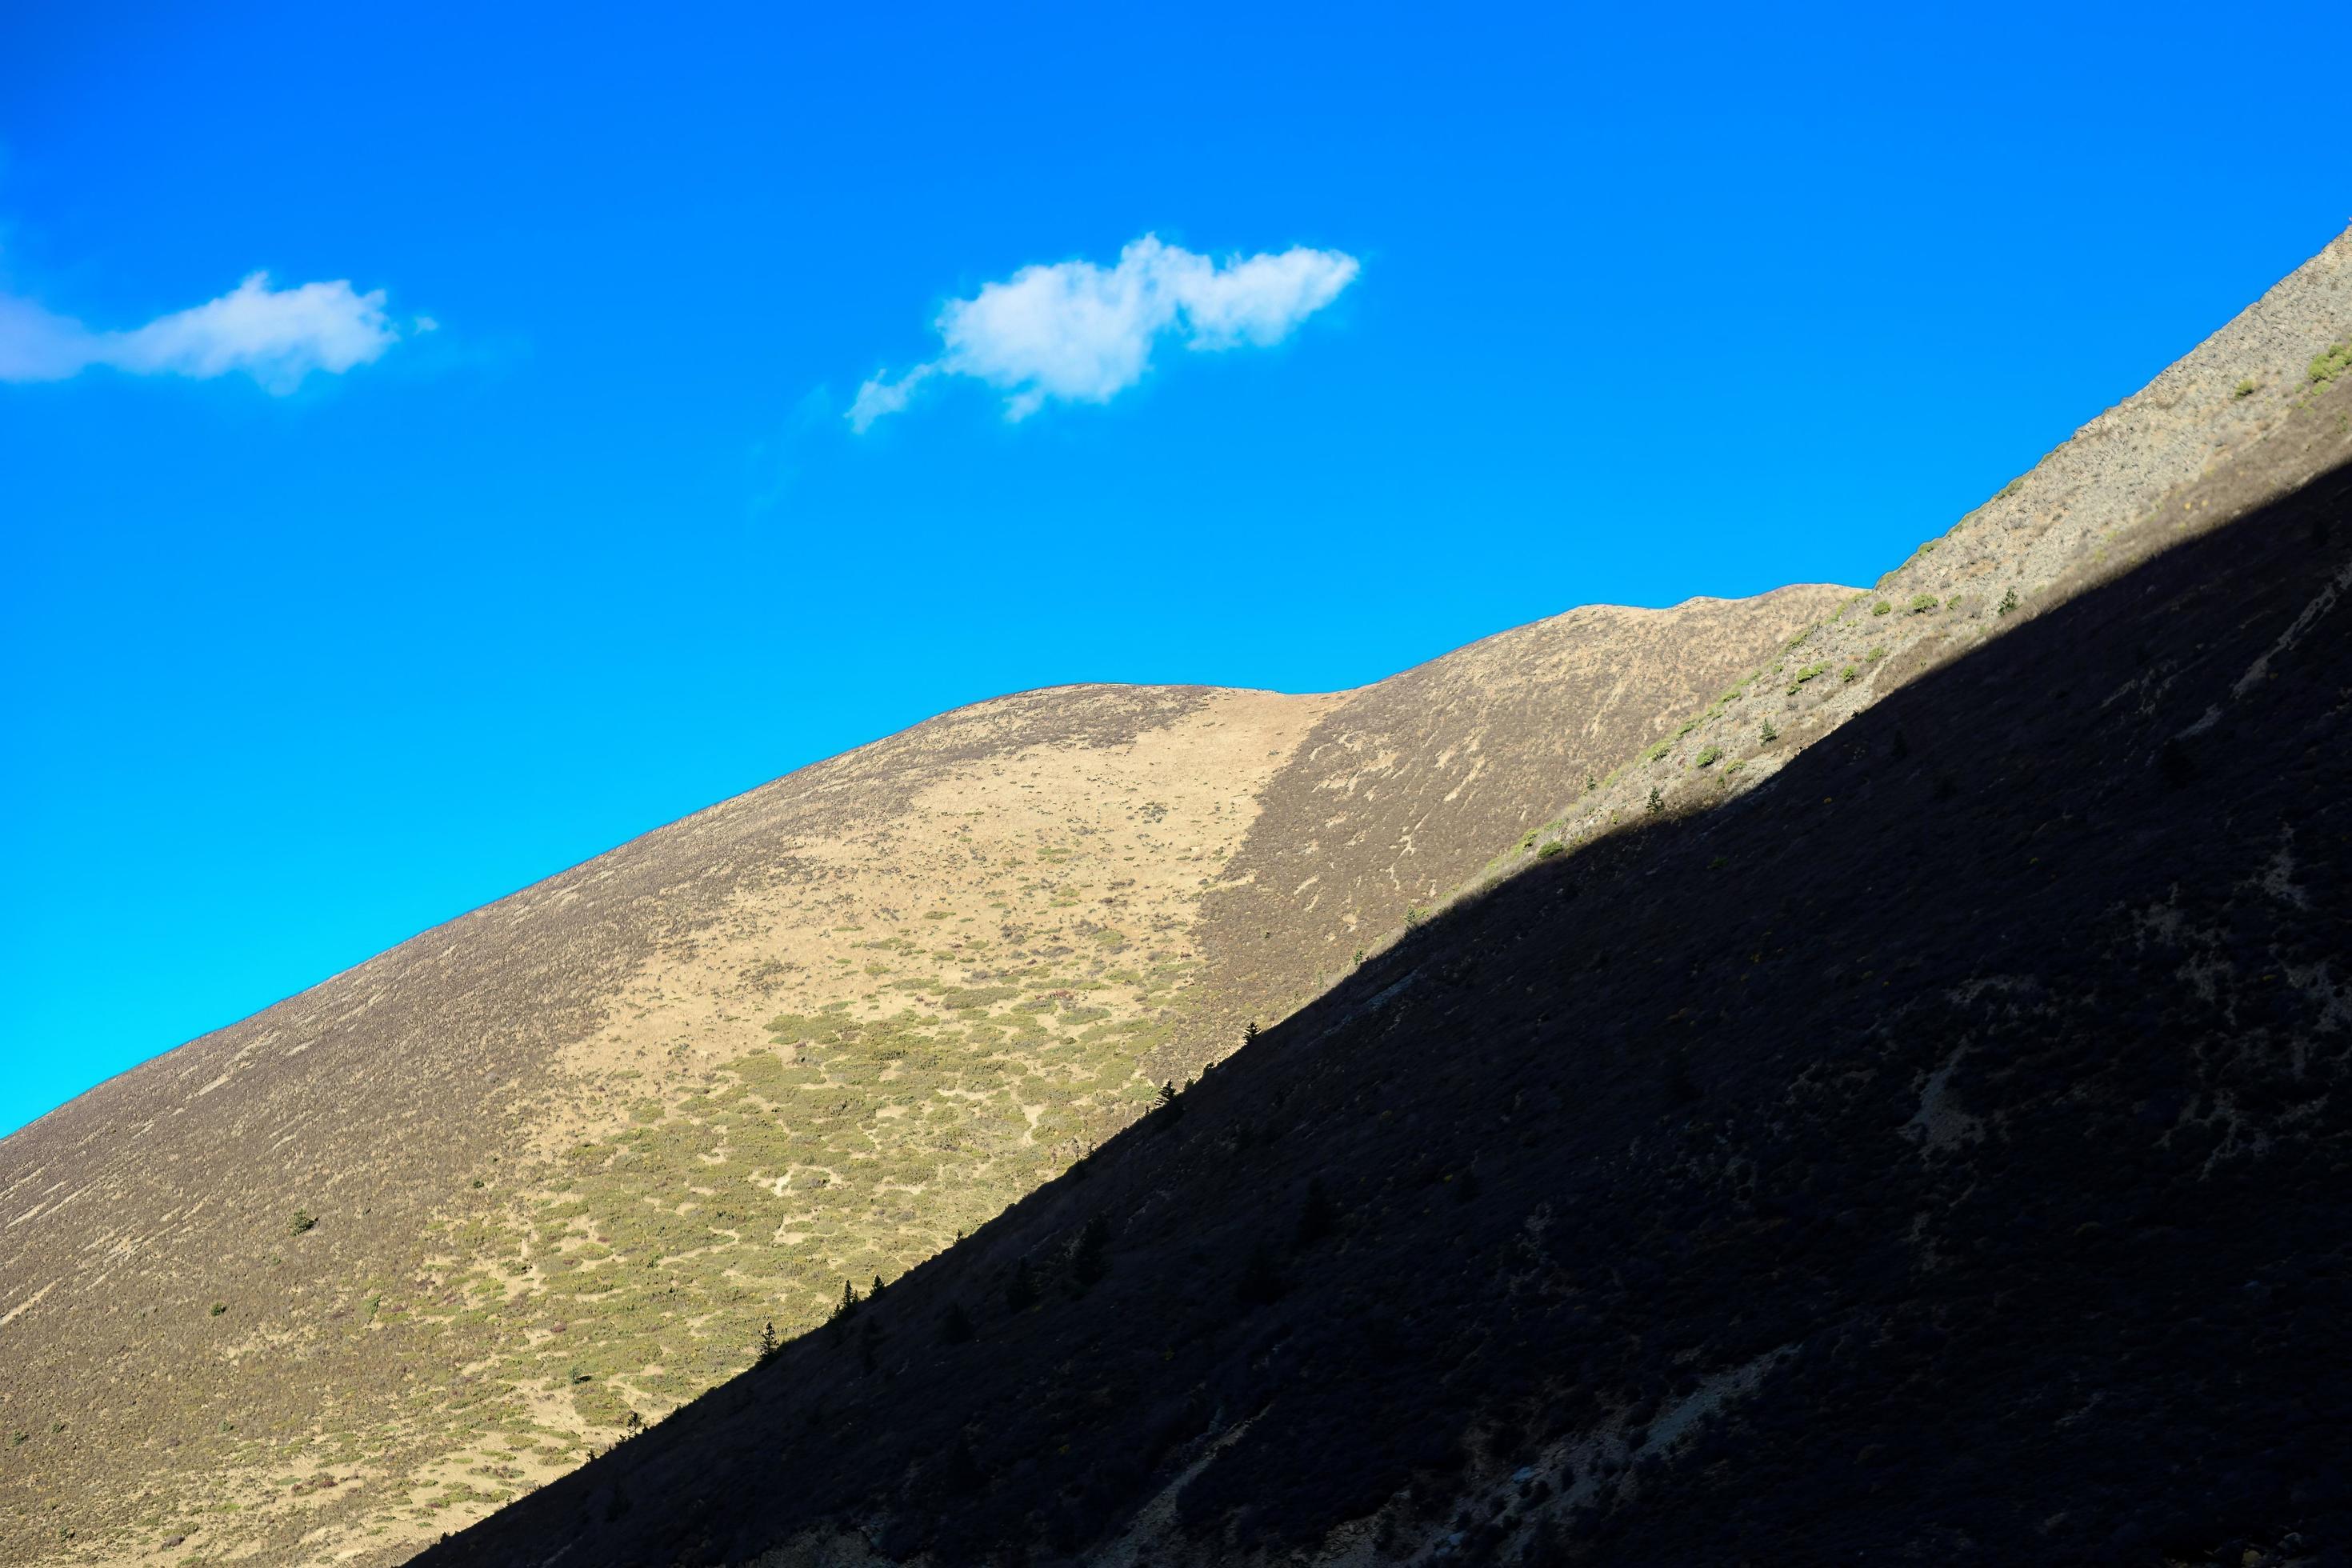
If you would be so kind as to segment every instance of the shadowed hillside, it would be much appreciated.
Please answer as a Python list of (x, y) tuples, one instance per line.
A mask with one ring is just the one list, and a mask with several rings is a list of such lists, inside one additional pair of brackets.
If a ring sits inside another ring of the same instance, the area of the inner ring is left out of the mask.
[[(1027, 693), (955, 712), (717, 806), (416, 939), (277, 1007), (145, 1065), (0, 1142), (0, 1536), (7, 1561), (171, 1561), (251, 1551), (261, 1562), (395, 1561), (742, 1369), (767, 1322), (787, 1334), (820, 1321), (846, 1281), (896, 1277), (1056, 1173), (1237, 1037), (1228, 1000), (1203, 917), (1320, 782), (1289, 765), (1330, 716), (1395, 713), (1390, 685), (1412, 693), (1417, 731), (1391, 734), (1351, 799), (1360, 825), (1302, 858), (1338, 886), (1362, 886), (1402, 863), (1421, 888), (1458, 883), (1544, 805), (1487, 785), (1542, 767), (1608, 769), (1848, 592), (1808, 586), (1663, 611), (1578, 610), (1352, 695), (1081, 687)], [(1251, 1011), (1307, 998), (1333, 970), (1329, 942), (1286, 913), (1249, 973)], [(1350, 946), (1379, 946), (1401, 908), (1349, 900)]]
[(2338, 1213), (2352, 1171), (2352, 1026), (2342, 973), (2352, 946), (2352, 388), (2314, 380), (2285, 427), (2101, 539), (2102, 569), (1867, 705), (1748, 791), (1653, 814), (1456, 902), (1089, 1161), (839, 1322), (421, 1560), (430, 1563), (1574, 1561), (1656, 1563), (2340, 1561), (2352, 1538), (2352, 1489), (2334, 1426), (2351, 1396), (2352, 1247)]
[[(2285, 679), (2333, 658), (2336, 489), (2297, 489), (2352, 454), (2352, 239), (2341, 239), (1876, 585), (1559, 616), (1352, 694), (1076, 687), (984, 702), (787, 777), (432, 931), (283, 1005), (131, 1072), (0, 1143), (0, 1544), (10, 1561), (396, 1562), (649, 1422), (656, 1432), (466, 1542), (467, 1553), (620, 1562), (738, 1558), (856, 1524), (845, 1552), (1223, 1556), (1274, 1542), (1349, 1553), (1624, 1539), (1663, 1561), (1751, 1539), (1688, 1532), (1756, 1508), (1759, 1561), (1847, 1538), (1950, 1557), (1993, 1539), (2032, 1555), (2085, 1552), (2155, 1471), (2037, 1468), (2040, 1544), (1926, 1471), (1918, 1413), (1932, 1388), (1983, 1454), (2030, 1454), (2041, 1389), (2081, 1392), (2058, 1427), (2118, 1448), (2179, 1357), (2102, 1384), (2083, 1323), (2153, 1335), (2221, 1289), (2289, 1300), (2290, 1223), (2336, 1157), (2328, 1101), (2301, 1092), (2336, 1069), (2332, 689)], [(2245, 1363), (2195, 1375), (2156, 1453), (2228, 1455), (2189, 1530), (2283, 1528), (2326, 1499)], [(882, 1279), (887, 1300), (675, 1416), (745, 1366), (765, 1323), (790, 1338)], [(2322, 1268), (2311, 1318), (2221, 1320), (2303, 1354), (2331, 1306)], [(1811, 1459), (1759, 1501), (1740, 1443)], [(1716, 1408), (1802, 1412), (1801, 1431), (1709, 1424)], [(1523, 1489), (1507, 1541), (1481, 1527), (1501, 1475)], [(2240, 1046), (2258, 1027), (2286, 1042), (2288, 1071)], [(1199, 1089), (1155, 1111), (1156, 1086), (1213, 1067)], [(2030, 1365), (1999, 1359), (2032, 1330), (2056, 1347)], [(1239, 1066), (1216, 1061), (1304, 1004)]]

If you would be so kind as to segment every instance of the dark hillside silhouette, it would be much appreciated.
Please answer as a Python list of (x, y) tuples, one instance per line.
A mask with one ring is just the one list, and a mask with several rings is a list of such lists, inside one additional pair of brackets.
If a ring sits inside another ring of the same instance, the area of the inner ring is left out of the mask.
[(418, 1560), (430, 1564), (845, 1562), (779, 1551), (854, 1533), (884, 1557), (955, 1563), (1094, 1559), (1136, 1531), (1154, 1561), (1231, 1562), (1346, 1541), (1381, 1558), (1637, 1563), (2246, 1562), (2248, 1550), (2340, 1563), (2352, 1537), (2343, 1417), (2352, 1402), (2352, 471), (2341, 468), (2236, 521), (2198, 534), (1888, 695), (1717, 813), (1658, 816), (1433, 919), (1183, 1093), (1181, 1121), (1141, 1124), (868, 1305), (865, 1344), (818, 1333)]

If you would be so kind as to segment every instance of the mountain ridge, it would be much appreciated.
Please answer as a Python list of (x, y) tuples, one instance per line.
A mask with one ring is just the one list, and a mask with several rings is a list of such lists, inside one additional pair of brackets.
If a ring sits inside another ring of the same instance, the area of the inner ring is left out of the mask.
[[(2306, 1419), (2352, 1259), (2302, 1221), (2347, 1167), (2338, 1000), (2326, 956), (2350, 938), (2340, 755), (2344, 640), (2312, 635), (2343, 596), (2352, 389), (2325, 372), (2352, 328), (2341, 238), (2138, 395), (1633, 759), (1355, 974), (1111, 1149), (908, 1278), (891, 1298), (430, 1554), (433, 1563), (1115, 1561), (2333, 1561), (2347, 1531), (2347, 1479)], [(1559, 963), (1560, 929), (1604, 888), (1618, 916)], [(1759, 1014), (1680, 989), (1688, 976), (1773, 998)], [(2218, 1300), (2170, 1263), (2184, 1251), (2245, 1289)], [(1022, 1267), (1070, 1290), (995, 1307)], [(1969, 1447), (2017, 1463), (1992, 1486)], [(1754, 884), (1753, 909), (1701, 889)], [(793, 1491), (759, 1484), (781, 1458)]]
[[(2347, 237), (1865, 593), (1817, 587), (1635, 616), (1607, 637), (1534, 646), (1581, 612), (1514, 629), (1360, 691), (1298, 698), (1201, 688), (1057, 688), (962, 709), (720, 804), (418, 938), (0, 1142), (5, 1360), (0, 1362), (0, 1544), (41, 1560), (396, 1561), (435, 1534), (552, 1482), (461, 1549), (529, 1561), (557, 1508), (616, 1527), (572, 1548), (802, 1552), (773, 1531), (814, 1529), (847, 1552), (1072, 1551), (1142, 1520), (1147, 1479), (1169, 1510), (1138, 1543), (1181, 1552), (1330, 1527), (1331, 1479), (1268, 1447), (1310, 1385), (1218, 1372), (1234, 1399), (1290, 1390), (1238, 1430), (1171, 1389), (1142, 1468), (1077, 1475), (1057, 1502), (1030, 1489), (984, 1429), (912, 1452), (830, 1448), (807, 1461), (845, 1509), (882, 1485), (886, 1527), (839, 1533), (852, 1515), (735, 1515), (720, 1542), (691, 1490), (629, 1504), (610, 1478), (697, 1454), (717, 1408), (739, 1412), (756, 1324), (814, 1325), (866, 1278), (891, 1275), (900, 1371), (919, 1364), (903, 1304), (995, 1265), (961, 1238), (1026, 1234), (1081, 1181), (1098, 1194), (1211, 1122), (1230, 1148), (1184, 1178), (1204, 1198), (1274, 1132), (1229, 1101), (1306, 1028), (1350, 1032), (1411, 1126), (1453, 1094), (1468, 1115), (1485, 1089), (1455, 1039), (1416, 1024), (1415, 1083), (1379, 1042), (1433, 1005), (1527, 1022), (1495, 972), (1580, 1008), (1494, 913), (1641, 868), (1639, 846), (1675, 834), (1676, 881), (1629, 922), (1670, 946), (1712, 930), (1670, 892), (1721, 870), (1688, 846), (1805, 809), (1778, 780), (1853, 774), (1865, 752), (1939, 754), (1879, 711), (1926, 699), (2032, 728), (1950, 672), (2007, 666), (2144, 580), (2193, 619), (2234, 593), (2266, 616), (2292, 571), (2280, 519), (2326, 533), (2306, 491), (2352, 442), (2352, 395), (2312, 365), (2352, 332)], [(1725, 1062), (1652, 1058), (1630, 1038), (1572, 1071), (1619, 1117), (1723, 1092)], [(1250, 1194), (1265, 1267), (1207, 1236), (1181, 1264), (1269, 1306), (1295, 1285)], [(1368, 1463), (1425, 1502), (1492, 1444), (1474, 1429)], [(1445, 1544), (1361, 1476), (1339, 1491), (1367, 1510), (1335, 1527)], [(1038, 1396), (997, 1426), (1070, 1418), (1096, 1394), (1030, 1367)], [(1635, 1209), (1696, 1202), (1686, 1157), (1618, 1194)], [(1578, 1243), (1625, 1331), (1622, 1247), (1600, 1234)], [(1451, 1394), (1397, 1373), (1399, 1397), (1478, 1419), (1485, 1373)], [(1143, 1256), (1128, 1230), (1099, 1245), (1055, 1222), (1054, 1258)], [(1919, 762), (1906, 774), (1931, 802), (2003, 806)], [(2168, 778), (2231, 766), (2186, 741), (2147, 764)], [(1355, 1409), (1343, 1426), (1292, 1426), (1294, 1446), (1381, 1430), (1380, 1412)], [(1536, 1508), (1496, 1550), (1595, 1522)], [(656, 1430), (570, 1481), (565, 1471), (647, 1415)], [(1721, 1391), (1780, 1375), (1753, 1357), (1709, 1363)], [(2172, 689), (2135, 676), (2109, 699), (2145, 718)], [(1587, 985), (1608, 996), (1634, 979), (1604, 942)], [(1224, 1066), (1249, 1030), (1305, 1007), (1264, 1049)], [(2168, 574), (2189, 558), (2219, 563), (2207, 599)], [(2298, 687), (2284, 721), (2321, 734), (2331, 721)], [(1478, 1155), (1423, 1183), (1476, 1193)], [(1635, 1356), (1627, 1409), (1665, 1398)], [(1775, 982), (1791, 1016), (1820, 1002), (1780, 969)], [(940, 1535), (942, 1500), (978, 1497), (959, 1531)], [(1370, 1388), (1377, 1370), (1327, 1344), (1324, 1358)], [(2223, 525), (2263, 545), (2242, 561), (2210, 541)], [(2153, 629), (2154, 663), (2205, 668)], [(1646, 1031), (1694, 1026), (1663, 994)], [(1297, 1471), (1299, 1498), (1239, 1483)], [(1920, 1101), (1923, 1137), (1965, 1128)], [(1366, 1325), (1406, 1366), (1416, 1342)], [(2084, 665), (2118, 678), (2109, 648), (2084, 646)], [(1337, 1100), (1323, 1120), (1381, 1138)], [(1170, 1109), (1153, 1104), (1197, 1070), (1204, 1082)], [(1391, 1184), (1433, 1157), (1399, 1149)], [(1887, 845), (1915, 826), (1868, 818)]]
[(2330, 1442), (2352, 1264), (2329, 1197), (2352, 1166), (2339, 961), (2352, 934), (2351, 646), (2336, 625), (2352, 580), (2352, 385), (2314, 395), (2297, 431), (2204, 477), (2185, 531), (2160, 510), (2108, 542), (2114, 568), (1889, 693), (1725, 808), (1658, 812), (1456, 902), (1091, 1159), (846, 1317), (547, 1489), (425, 1553), (427, 1564), (1029, 1563), (1843, 1562), (2328, 1563), (2352, 1540), (2352, 1481)]
[[(1158, 1080), (1188, 1076), (1239, 1041), (1240, 1025), (1192, 1018), (1206, 991), (1192, 932), (1275, 771), (1320, 717), (1369, 692), (1302, 695), (1082, 683), (973, 703), (702, 810), (435, 928), (248, 1019), (138, 1068), (0, 1142), (2, 1313), (17, 1358), (0, 1369), (0, 1416), (33, 1436), (0, 1459), (0, 1527), (13, 1552), (141, 1560), (172, 1537), (244, 1540), (292, 1562), (329, 1541), (383, 1562), (574, 1462), (633, 1412), (655, 1416), (743, 1364), (762, 1321), (814, 1322), (847, 1278), (899, 1272), (1144, 1109)], [(1708, 684), (1846, 591), (1801, 587), (1755, 600), (1569, 612), (1525, 633), (1553, 652), (1639, 630), (1643, 697), (1587, 736), (1594, 755), (1630, 745)], [(1481, 744), (1504, 755), (1562, 716), (1592, 731), (1564, 694)], [(1261, 1010), (1311, 995), (1317, 973), (1274, 972)], [(660, 1280), (592, 1292), (626, 1259)], [(52, 1511), (68, 1511), (69, 1541), (30, 1533)], [(236, 1500), (236, 1516), (206, 1518), (208, 1496)], [(952, 1098), (905, 1095), (911, 1076)]]

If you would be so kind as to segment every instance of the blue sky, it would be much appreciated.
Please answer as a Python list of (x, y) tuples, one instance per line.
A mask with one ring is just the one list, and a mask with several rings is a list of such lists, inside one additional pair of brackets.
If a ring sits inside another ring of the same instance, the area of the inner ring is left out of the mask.
[[(0, 1130), (431, 925), (706, 804), (950, 706), (1034, 685), (1096, 679), (1344, 688), (1574, 604), (1748, 594), (1794, 579), (1867, 582), (2217, 325), (2352, 219), (2352, 173), (2321, 104), (2352, 28), (2341, 5), (2278, 5), (2255, 26), (2216, 7), (1672, 8), (998, 7), (201, 7), (11, 6), (0, 23)], [(979, 345), (943, 341), (941, 314), (1035, 266), (1117, 263), (1145, 235), (1206, 265), (1286, 255), (1323, 288), (1194, 353), (1219, 300), (1153, 272), (1147, 369), (1043, 375), (997, 313)], [(845, 417), (869, 379), (935, 363), (996, 374), (934, 374), (862, 433)], [(302, 299), (238, 314), (235, 290), (255, 271)]]

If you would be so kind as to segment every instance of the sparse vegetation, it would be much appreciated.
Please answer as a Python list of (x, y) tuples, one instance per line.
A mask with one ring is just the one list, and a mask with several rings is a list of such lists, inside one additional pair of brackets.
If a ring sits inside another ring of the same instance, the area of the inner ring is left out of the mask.
[[(1087, 1179), (1085, 1151), (1133, 1122), (1195, 1062), (1170, 1056), (1194, 1008), (1202, 963), (1185, 908), (1130, 891), (1128, 869), (1193, 858), (1209, 877), (1228, 875), (1237, 839), (1157, 781), (1120, 807), (1154, 842), (1108, 844), (1083, 825), (1014, 846), (971, 834), (971, 803), (955, 800), (913, 844), (926, 880), (894, 910), (868, 886), (838, 901), (753, 951), (725, 927), (664, 951), (651, 990), (613, 997), (609, 1028), (582, 1041), (600, 1064), (562, 1111), (582, 1123), (544, 1163), (492, 1142), (467, 1147), (435, 1182), (431, 1219), (388, 1247), (355, 1207), (296, 1211), (332, 1234), (339, 1267), (355, 1259), (367, 1272), (323, 1285), (316, 1375), (358, 1390), (366, 1409), (379, 1363), (418, 1368), (396, 1428), (300, 1439), (304, 1453), (363, 1458), (372, 1468), (368, 1529), (415, 1508), (460, 1524), (486, 1503), (458, 1489), (417, 1486), (410, 1467), (494, 1431), (541, 1424), (560, 1467), (612, 1440), (634, 1412), (648, 1424), (842, 1311), (835, 1363), (855, 1370), (908, 1327), (846, 1279), (893, 1279), (1057, 1173)], [(1110, 1265), (1107, 1227), (961, 1297), (982, 1339), (1002, 1298), (1076, 1288)], [(250, 1359), (248, 1335), (282, 1332), (278, 1275), (316, 1244), (284, 1245), (235, 1306), (245, 1327), (205, 1336)], [(1790, 631), (1786, 604), (1740, 633), (1750, 640), (1673, 701), (1685, 713), (1763, 654)], [(566, 970), (533, 994), (533, 1010), (602, 983), (591, 971)], [(365, 1012), (345, 995), (319, 1039), (365, 1035)], [(1551, 827), (1529, 837), (1538, 858), (1566, 855), (1570, 835)], [(1313, 962), (1314, 948), (1271, 921), (1276, 953)], [(1382, 918), (1426, 921), (1426, 884), (1415, 906), (1386, 905)], [(727, 919), (746, 932), (773, 914), (739, 908)], [(1622, 764), (1646, 738), (1628, 732), (1607, 755)], [(174, 1479), (204, 1461), (193, 1447), (165, 1464)], [(772, 1020), (768, 1038), (740, 1039), (745, 1019)], [(849, 865), (889, 851), (850, 839)], [(1466, 869), (1433, 858), (1431, 883)], [(1606, 791), (1617, 775), (1591, 768), (1589, 790)], [(977, 881), (950, 892), (969, 855)], [(713, 1056), (711, 1037), (741, 1042)]]
[[(675, 1499), (638, 1534), (589, 1542), (593, 1562), (655, 1561), (706, 1526), (751, 1552), (814, 1527), (866, 1531), (892, 1561), (1098, 1560), (1157, 1497), (1171, 1500), (1142, 1556), (1315, 1553), (1341, 1527), (1401, 1561), (2121, 1561), (2268, 1559), (2286, 1525), (2336, 1541), (2344, 1506), (2320, 1483), (2345, 1372), (2326, 1352), (2345, 1276), (2326, 1197), (2346, 1155), (2342, 1053), (2294, 1053), (2337, 999), (2276, 975), (2325, 962), (2346, 904), (2343, 766), (2326, 748), (2350, 656), (2342, 639), (2308, 638), (2278, 680), (2250, 682), (2225, 736), (2177, 738), (2308, 602), (2311, 551), (2300, 527), (2165, 543), (2145, 573), (2057, 601), (2028, 637), (1992, 637), (1919, 673), (1900, 703), (1822, 724), (1747, 807), (1598, 837), (1577, 873), (1506, 879), (1317, 1010), (1314, 1048), (1234, 1062), (1192, 1108), (1186, 1148), (1130, 1135), (1108, 1147), (1094, 1184), (1020, 1205), (971, 1253), (926, 1269), (931, 1311), (999, 1289), (1016, 1258), (1077, 1259), (1074, 1230), (1134, 1238), (1109, 1288), (1014, 1322), (972, 1313), (989, 1351), (858, 1383), (845, 1359), (813, 1352), (793, 1415), (698, 1410), (719, 1494), (756, 1500), (709, 1520)], [(529, 1505), (473, 1563), (548, 1554), (572, 1528), (586, 1488)], [(635, 1477), (690, 1475), (678, 1418)], [(1337, 1237), (1314, 1220), (1310, 1171), (1354, 1207)], [(1599, 1497), (1530, 1531), (1542, 1487)], [(2170, 788), (2159, 736), (2199, 764)], [(1638, 773), (1607, 805), (1663, 798)], [(2198, 679), (2140, 679), (2194, 657)], [(801, 1420), (829, 1394), (834, 1427)], [(2023, 1441), (2033, 1463), (1986, 1467)], [(2272, 866), (2299, 898), (2263, 890)]]
[(1005, 1289), (1004, 1297), (1007, 1310), (1015, 1316), (1036, 1305), (1038, 1296), (1026, 1257), (1017, 1259)]
[(1245, 1262), (1242, 1275), (1236, 1288), (1236, 1298), (1246, 1306), (1265, 1306), (1273, 1304), (1284, 1294), (1284, 1284), (1271, 1253), (1262, 1243), (1254, 1247)]
[(2314, 357), (2307, 368), (2307, 381), (2312, 385), (2324, 386), (2352, 368), (2352, 340), (2333, 345)]
[(1334, 1233), (1338, 1225), (1338, 1211), (1320, 1177), (1308, 1181), (1294, 1237), (1294, 1249), (1302, 1251)]
[(1109, 1268), (1108, 1253), (1110, 1235), (1108, 1220), (1098, 1214), (1089, 1217), (1069, 1251), (1066, 1276), (1074, 1292), (1081, 1293), (1106, 1277)]

